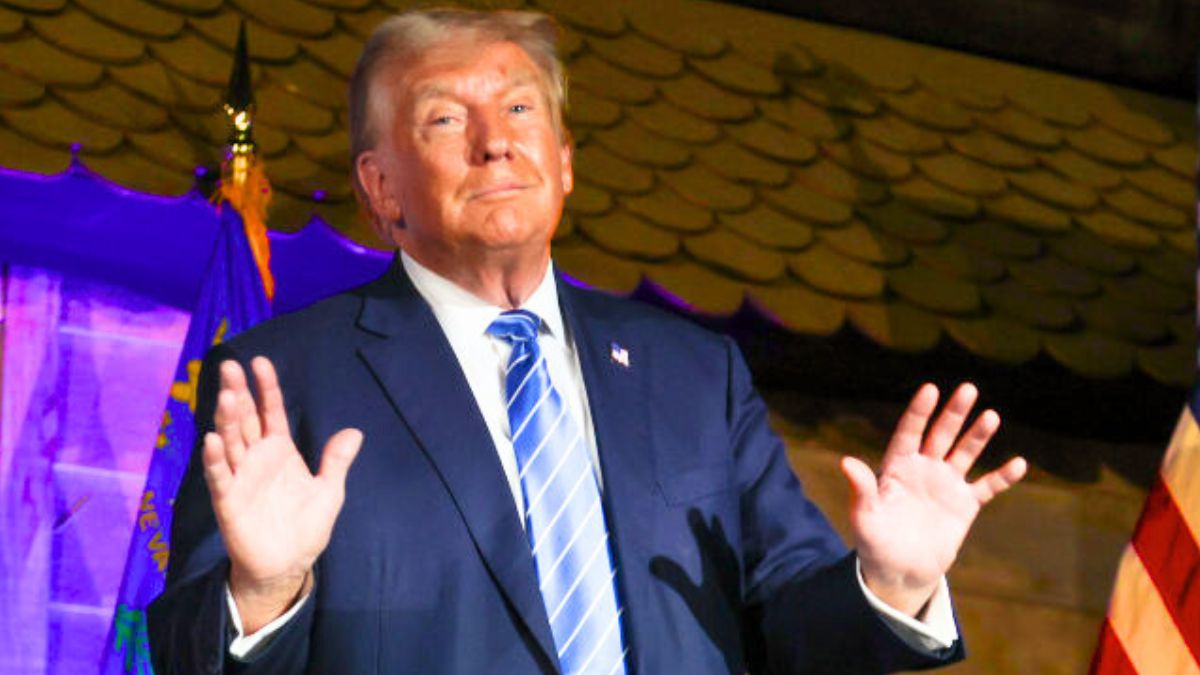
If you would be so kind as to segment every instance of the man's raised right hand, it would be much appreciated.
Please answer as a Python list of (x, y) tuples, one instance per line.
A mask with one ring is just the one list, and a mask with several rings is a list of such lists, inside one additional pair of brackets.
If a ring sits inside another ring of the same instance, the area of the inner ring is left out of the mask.
[(203, 456), (204, 472), (217, 522), (231, 563), (229, 583), (246, 634), (252, 634), (282, 614), (311, 587), (311, 567), (328, 544), (334, 524), (343, 503), (347, 473), (362, 444), (363, 436), (358, 429), (346, 428), (331, 436), (323, 451), (319, 472), (314, 477), (292, 440), (277, 375), (271, 361), (259, 355), (250, 364), (257, 383), (258, 401), (252, 396), (243, 369), (235, 360), (220, 363), (220, 388), (214, 422), (215, 431), (205, 434)]

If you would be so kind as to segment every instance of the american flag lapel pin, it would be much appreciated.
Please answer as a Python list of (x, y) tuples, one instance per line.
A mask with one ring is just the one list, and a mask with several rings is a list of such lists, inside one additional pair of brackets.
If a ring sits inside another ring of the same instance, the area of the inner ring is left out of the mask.
[(628, 350), (624, 348), (614, 341), (611, 345), (610, 357), (613, 362), (625, 368), (630, 368), (630, 359)]

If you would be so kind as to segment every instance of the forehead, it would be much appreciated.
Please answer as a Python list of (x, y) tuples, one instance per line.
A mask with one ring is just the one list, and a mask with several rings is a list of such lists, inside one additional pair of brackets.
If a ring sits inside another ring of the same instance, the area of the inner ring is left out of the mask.
[(442, 40), (394, 64), (384, 76), (393, 83), (392, 95), (398, 100), (411, 104), (432, 96), (449, 96), (486, 95), (525, 85), (536, 86), (544, 92), (549, 88), (545, 75), (524, 50), (513, 42), (481, 39), (472, 35), (459, 35)]

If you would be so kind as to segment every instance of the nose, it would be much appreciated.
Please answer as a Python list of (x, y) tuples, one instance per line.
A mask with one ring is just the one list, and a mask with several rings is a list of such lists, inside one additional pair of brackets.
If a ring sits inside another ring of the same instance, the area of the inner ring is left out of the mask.
[(474, 124), (473, 154), (477, 163), (488, 163), (512, 158), (510, 130), (502, 116), (494, 113), (481, 112), (476, 117)]

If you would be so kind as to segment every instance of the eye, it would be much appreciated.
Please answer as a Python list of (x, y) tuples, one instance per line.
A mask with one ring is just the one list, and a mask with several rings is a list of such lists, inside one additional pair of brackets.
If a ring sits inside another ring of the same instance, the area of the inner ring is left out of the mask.
[(453, 117), (447, 115), (435, 116), (431, 121), (431, 124), (437, 126), (445, 126), (451, 124), (453, 121)]
[(524, 113), (529, 112), (530, 108), (527, 104), (521, 103), (513, 104), (509, 106), (510, 112), (517, 113)]

